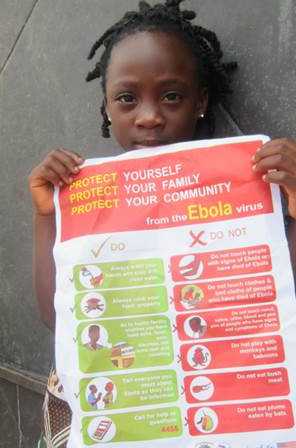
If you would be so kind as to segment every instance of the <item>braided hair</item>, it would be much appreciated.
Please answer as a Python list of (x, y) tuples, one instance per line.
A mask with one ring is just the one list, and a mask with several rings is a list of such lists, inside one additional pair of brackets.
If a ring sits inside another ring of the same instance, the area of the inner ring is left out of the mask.
[[(217, 104), (224, 101), (227, 95), (232, 92), (230, 85), (231, 81), (231, 72), (237, 68), (237, 62), (223, 63), (221, 60), (223, 55), (220, 44), (215, 33), (200, 26), (190, 23), (196, 16), (196, 12), (189, 10), (180, 10), (180, 3), (184, 0), (166, 0), (164, 4), (158, 4), (151, 6), (145, 1), (139, 1), (139, 11), (127, 11), (122, 19), (109, 28), (93, 45), (87, 58), (92, 60), (100, 46), (104, 47), (101, 57), (93, 70), (89, 72), (86, 78), (87, 82), (100, 77), (104, 96), (106, 92), (106, 73), (112, 50), (117, 43), (127, 36), (143, 31), (158, 31), (177, 34), (186, 42), (198, 62), (199, 84), (206, 89), (208, 96), (208, 106), (203, 120), (207, 123), (209, 136), (213, 135), (215, 128), (215, 119), (213, 111), (213, 107)], [(102, 136), (106, 138), (110, 137), (109, 127), (110, 123), (106, 111), (105, 98), (101, 105), (101, 113), (103, 118), (102, 131)]]

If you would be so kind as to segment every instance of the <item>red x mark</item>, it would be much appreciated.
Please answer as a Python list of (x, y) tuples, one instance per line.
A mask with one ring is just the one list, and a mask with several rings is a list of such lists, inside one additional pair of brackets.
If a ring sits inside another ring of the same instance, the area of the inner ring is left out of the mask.
[(201, 238), (205, 233), (205, 231), (201, 231), (195, 235), (193, 231), (190, 231), (190, 235), (192, 239), (192, 242), (190, 246), (191, 247), (195, 246), (197, 244), (204, 246), (207, 245), (207, 242), (201, 240)]

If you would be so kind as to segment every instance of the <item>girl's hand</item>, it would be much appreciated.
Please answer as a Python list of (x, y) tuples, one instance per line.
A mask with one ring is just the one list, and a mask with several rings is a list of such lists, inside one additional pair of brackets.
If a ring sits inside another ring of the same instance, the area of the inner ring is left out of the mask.
[(53, 190), (54, 186), (59, 186), (61, 187), (66, 184), (70, 184), (73, 180), (73, 176), (79, 172), (83, 160), (77, 153), (60, 148), (50, 152), (42, 162), (32, 170), (29, 176), (29, 186), (32, 197), (33, 205), (37, 214), (44, 215), (50, 215), (54, 213), (53, 194)]
[(284, 138), (286, 139), (276, 139), (266, 143), (256, 153), (253, 158), (253, 168), (255, 172), (261, 172), (263, 175), (263, 180), (269, 183), (275, 183), (281, 186), (288, 203), (288, 209), (290, 216), (296, 219), (296, 141)]

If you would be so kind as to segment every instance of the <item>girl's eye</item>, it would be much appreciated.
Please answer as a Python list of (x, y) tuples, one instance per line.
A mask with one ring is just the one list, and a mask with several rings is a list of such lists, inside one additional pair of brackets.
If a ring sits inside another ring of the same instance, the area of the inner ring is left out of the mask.
[(131, 94), (127, 93), (122, 93), (124, 94), (121, 94), (116, 97), (116, 101), (117, 101), (121, 103), (128, 104), (132, 104), (136, 102), (136, 98)]
[(181, 101), (182, 99), (182, 95), (177, 92), (172, 91), (167, 93), (163, 96), (163, 100), (166, 102), (172, 102), (176, 103)]

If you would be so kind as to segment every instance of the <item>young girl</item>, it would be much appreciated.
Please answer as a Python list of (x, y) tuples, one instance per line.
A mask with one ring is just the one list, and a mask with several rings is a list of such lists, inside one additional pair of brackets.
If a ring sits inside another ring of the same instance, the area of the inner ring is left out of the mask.
[[(156, 146), (201, 138), (213, 134), (214, 128), (213, 108), (230, 93), (230, 73), (237, 66), (233, 63), (223, 64), (219, 40), (214, 33), (190, 22), (196, 17), (194, 11), (181, 11), (179, 5), (182, 0), (166, 0), (165, 4), (158, 4), (152, 7), (144, 1), (139, 2), (139, 11), (127, 12), (121, 20), (108, 29), (92, 47), (89, 58), (93, 58), (100, 47), (104, 47), (103, 52), (93, 71), (88, 74), (87, 82), (100, 77), (104, 97), (101, 109), (103, 119), (102, 135), (108, 138), (110, 128), (119, 145), (126, 150)], [(55, 270), (52, 252), (55, 238), (55, 215), (53, 201), (53, 185), (63, 186), (70, 184), (80, 168), (84, 158), (72, 151), (60, 148), (51, 152), (30, 174), (29, 181), (34, 210), (34, 268), (35, 288), (42, 318), (47, 325), (54, 329), (54, 314)], [(294, 241), (296, 210), (296, 142), (286, 139), (279, 139), (267, 143), (256, 154), (253, 160), (253, 170), (260, 172), (266, 182), (279, 184), (286, 198), (290, 217), (289, 236)], [(47, 415), (47, 446), (66, 446), (68, 430), (63, 432), (62, 428), (53, 429), (50, 411)], [(56, 436), (56, 444), (50, 440), (50, 428)], [(293, 244), (291, 244), (292, 260), (296, 258)], [(65, 426), (69, 426), (69, 415), (63, 422)]]

